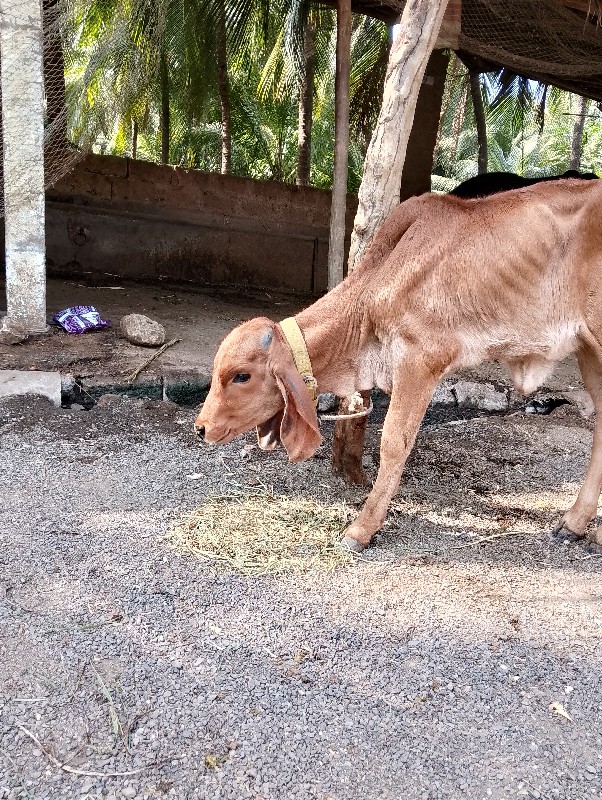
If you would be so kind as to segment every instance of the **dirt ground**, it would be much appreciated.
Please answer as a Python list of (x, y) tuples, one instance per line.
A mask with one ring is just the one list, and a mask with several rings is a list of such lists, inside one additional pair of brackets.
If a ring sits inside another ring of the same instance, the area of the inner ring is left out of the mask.
[[(109, 328), (83, 335), (70, 335), (57, 327), (51, 327), (47, 335), (33, 338), (19, 346), (0, 345), (0, 369), (30, 369), (53, 370), (93, 379), (120, 378), (128, 375), (149, 356), (149, 349), (130, 344), (119, 334), (119, 319), (127, 313), (144, 313), (164, 325), (168, 341), (175, 338), (182, 340), (166, 351), (145, 369), (141, 377), (192, 375), (210, 377), (215, 351), (226, 334), (241, 321), (262, 315), (278, 320), (293, 314), (311, 302), (309, 298), (258, 290), (223, 290), (167, 285), (155, 286), (123, 282), (107, 274), (107, 283), (102, 286), (74, 280), (48, 280), (47, 303), (49, 318), (58, 311), (73, 305), (94, 305), (111, 324)], [(575, 360), (571, 358), (559, 365), (542, 390), (554, 392), (581, 387), (581, 380)], [(486, 364), (463, 375), (471, 380), (496, 382), (508, 386), (509, 380), (506, 371), (495, 364)]]
[(112, 320), (109, 328), (81, 335), (68, 334), (58, 327), (51, 327), (47, 335), (33, 338), (19, 346), (0, 345), (0, 368), (56, 370), (85, 377), (102, 376), (115, 378), (129, 374), (148, 357), (151, 350), (128, 343), (119, 333), (119, 319), (128, 313), (143, 313), (164, 325), (167, 339), (181, 339), (143, 372), (143, 377), (162, 375), (195, 374), (210, 376), (214, 354), (219, 343), (232, 327), (244, 320), (255, 316), (272, 314), (280, 319), (296, 312), (309, 301), (302, 298), (276, 295), (258, 290), (248, 292), (175, 287), (167, 285), (155, 286), (122, 282), (108, 275), (104, 287), (79, 281), (49, 280), (47, 287), (47, 304), (49, 319), (57, 312), (73, 305), (94, 305), (105, 319)]
[[(325, 506), (344, 500), (351, 519), (364, 501), (364, 490), (346, 488), (330, 471), (332, 428), (323, 423), (324, 443), (312, 460), (292, 466), (281, 452), (259, 452), (250, 434), (220, 449), (200, 445), (192, 434), (194, 411), (170, 403), (106, 396), (89, 411), (53, 407), (41, 399), (17, 398), (0, 403), (0, 800), (157, 800), (427, 800), (602, 799), (602, 558), (580, 544), (559, 543), (548, 535), (561, 513), (572, 503), (586, 469), (593, 425), (568, 404), (548, 416), (526, 415), (518, 408), (501, 415), (432, 406), (427, 414), (384, 527), (361, 560), (331, 572), (245, 578), (175, 549), (167, 535), (173, 523), (211, 497), (249, 489), (307, 498)], [(169, 350), (156, 370), (208, 370), (218, 339), (237, 321), (258, 312), (283, 317), (295, 310), (291, 301), (266, 297), (236, 299), (150, 287), (99, 289), (51, 281), (49, 309), (85, 301), (115, 320), (125, 311), (145, 311), (166, 324), (169, 336), (183, 336), (182, 348)], [(55, 333), (0, 353), (4, 364), (100, 375), (133, 368), (147, 352), (124, 343), (114, 330), (77, 338)], [(371, 479), (377, 471), (382, 411), (369, 420), (365, 461)], [(557, 373), (558, 386), (579, 385), (571, 363)], [(498, 379), (495, 366), (474, 376)]]
[[(0, 403), (0, 794), (1, 800), (100, 799), (359, 800), (510, 800), (514, 798), (602, 799), (602, 559), (580, 545), (553, 542), (547, 533), (574, 497), (588, 458), (592, 426), (568, 405), (545, 417), (521, 414), (459, 417), (456, 409), (433, 409), (425, 421), (384, 528), (361, 561), (328, 573), (244, 578), (174, 549), (166, 535), (172, 523), (211, 496), (257, 489), (315, 500), (325, 506), (344, 499), (352, 518), (363, 500), (363, 491), (345, 488), (330, 472), (330, 430), (324, 425), (325, 443), (312, 461), (291, 466), (282, 452), (260, 453), (250, 435), (219, 449), (201, 446), (191, 434), (192, 412), (167, 402), (106, 397), (89, 412), (55, 408), (41, 400), (17, 399)], [(366, 453), (373, 476), (378, 458), (379, 422), (371, 422)]]

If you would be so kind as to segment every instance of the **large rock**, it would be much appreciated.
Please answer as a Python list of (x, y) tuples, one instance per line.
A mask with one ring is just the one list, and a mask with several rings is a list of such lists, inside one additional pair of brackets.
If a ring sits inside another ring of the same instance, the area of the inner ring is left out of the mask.
[(120, 322), (120, 329), (126, 339), (136, 345), (149, 346), (159, 346), (165, 343), (165, 328), (159, 323), (142, 314), (135, 313), (124, 316)]
[(585, 418), (589, 418), (594, 415), (595, 410), (593, 402), (589, 394), (585, 390), (579, 389), (572, 390), (568, 390), (561, 393), (561, 397), (565, 398), (570, 403), (576, 406), (580, 414)]
[(28, 337), (27, 329), (22, 325), (15, 322), (9, 321), (7, 317), (2, 317), (0, 320), (0, 344), (11, 344), (9, 345), (19, 344), (25, 341)]
[(506, 391), (499, 391), (490, 383), (477, 383), (466, 381), (458, 381), (453, 388), (459, 408), (473, 408), (491, 411), (504, 411), (508, 409), (508, 396)]
[(433, 405), (455, 406), (457, 401), (454, 392), (452, 391), (453, 387), (451, 381), (445, 380), (436, 387), (431, 401)]

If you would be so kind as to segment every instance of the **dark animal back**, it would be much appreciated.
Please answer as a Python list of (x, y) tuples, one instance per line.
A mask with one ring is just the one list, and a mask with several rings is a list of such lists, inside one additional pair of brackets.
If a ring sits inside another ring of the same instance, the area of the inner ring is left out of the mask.
[(598, 176), (593, 173), (581, 173), (575, 170), (569, 170), (561, 175), (536, 178), (525, 178), (514, 173), (506, 172), (492, 172), (475, 176), (459, 184), (448, 194), (466, 199), (472, 199), (520, 188), (542, 182), (564, 179), (575, 179), (588, 180), (597, 179)]

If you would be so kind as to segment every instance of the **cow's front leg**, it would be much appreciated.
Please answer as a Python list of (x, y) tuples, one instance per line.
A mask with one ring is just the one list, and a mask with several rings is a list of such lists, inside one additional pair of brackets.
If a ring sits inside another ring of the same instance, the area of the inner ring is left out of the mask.
[(343, 543), (354, 551), (359, 552), (369, 545), (374, 534), (383, 525), (390, 501), (398, 489), (405, 462), (413, 446), (419, 427), (435, 388), (442, 376), (446, 365), (436, 359), (427, 362), (422, 356), (411, 360), (405, 359), (394, 380), (390, 403), (384, 423), (380, 451), (380, 466), (375, 483), (357, 519), (346, 529)]

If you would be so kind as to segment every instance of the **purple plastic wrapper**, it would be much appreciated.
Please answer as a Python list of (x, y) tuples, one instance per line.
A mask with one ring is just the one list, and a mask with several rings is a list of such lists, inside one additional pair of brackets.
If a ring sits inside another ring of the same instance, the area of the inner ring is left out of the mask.
[(109, 325), (111, 320), (103, 320), (98, 311), (94, 306), (75, 306), (63, 310), (54, 315), (53, 320), (63, 327), (68, 333), (84, 333), (88, 331), (101, 329)]

